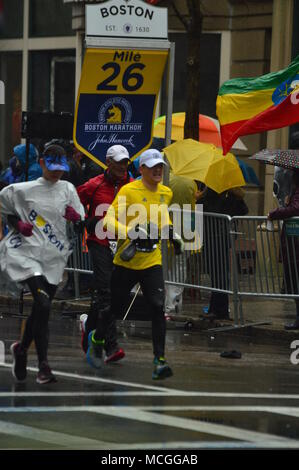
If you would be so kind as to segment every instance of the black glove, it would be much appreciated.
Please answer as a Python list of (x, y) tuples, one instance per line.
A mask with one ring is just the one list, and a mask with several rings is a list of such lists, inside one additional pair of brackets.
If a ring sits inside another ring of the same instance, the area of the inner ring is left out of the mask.
[[(132, 239), (133, 243), (134, 241), (136, 245), (136, 251), (149, 252), (155, 251), (154, 250), (159, 240), (155, 238), (151, 238), (152, 233), (151, 232), (151, 226), (149, 223), (146, 227), (137, 225), (137, 226), (128, 231), (128, 238)], [(137, 233), (137, 237), (136, 239), (136, 235)]]
[(148, 225), (146, 229), (142, 226), (138, 225), (128, 230), (127, 236), (131, 240), (125, 249), (121, 252), (120, 257), (123, 261), (128, 261), (132, 259), (137, 251), (145, 252), (145, 253), (154, 251), (159, 240), (150, 238), (150, 225)]
[(127, 233), (128, 238), (131, 240), (135, 241), (143, 240), (147, 240), (148, 238), (148, 233), (146, 229), (138, 224), (136, 226), (129, 229)]
[(173, 245), (174, 246), (175, 254), (175, 255), (179, 255), (183, 254), (184, 250), (184, 242), (180, 236), (173, 230), (173, 226), (169, 226), (169, 239)]
[(7, 215), (7, 221), (10, 226), (14, 229), (18, 231), (18, 222), (21, 220), (19, 216), (11, 215)]

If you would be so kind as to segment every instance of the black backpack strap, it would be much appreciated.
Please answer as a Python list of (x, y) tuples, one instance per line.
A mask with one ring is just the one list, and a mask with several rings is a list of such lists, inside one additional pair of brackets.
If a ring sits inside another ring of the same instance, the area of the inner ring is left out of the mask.
[(87, 213), (87, 218), (90, 218), (92, 213), (93, 200), (96, 193), (99, 188), (103, 185), (104, 181), (101, 181), (96, 187), (90, 199), (89, 206), (88, 215)]

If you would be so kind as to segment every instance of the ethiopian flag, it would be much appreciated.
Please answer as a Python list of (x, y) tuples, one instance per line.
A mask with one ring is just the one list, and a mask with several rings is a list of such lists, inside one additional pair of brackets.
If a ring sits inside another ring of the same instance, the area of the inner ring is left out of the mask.
[(223, 151), (224, 155), (229, 151), (233, 144), (239, 136), (257, 133), (284, 127), (299, 122), (299, 54), (294, 61), (285, 69), (255, 78), (238, 78), (229, 80), (223, 83), (219, 91), (216, 105), (218, 118), (221, 128), (221, 134)]

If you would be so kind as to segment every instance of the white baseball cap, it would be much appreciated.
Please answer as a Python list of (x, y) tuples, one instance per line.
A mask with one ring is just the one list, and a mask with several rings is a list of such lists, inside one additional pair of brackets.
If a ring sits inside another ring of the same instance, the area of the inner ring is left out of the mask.
[(162, 164), (166, 165), (166, 163), (164, 160), (162, 153), (155, 149), (148, 149), (141, 154), (139, 158), (139, 166), (145, 165), (149, 168), (151, 168), (155, 166), (155, 165)]
[(130, 157), (128, 151), (124, 146), (120, 145), (114, 145), (110, 147), (109, 147), (106, 154), (106, 160), (109, 159), (111, 159), (115, 161), (116, 162), (120, 162), (120, 161), (125, 159), (130, 160)]

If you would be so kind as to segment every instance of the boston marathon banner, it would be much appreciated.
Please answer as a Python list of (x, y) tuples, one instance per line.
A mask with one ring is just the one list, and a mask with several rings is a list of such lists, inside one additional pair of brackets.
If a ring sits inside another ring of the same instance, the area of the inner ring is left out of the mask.
[(103, 167), (105, 167), (105, 157), (108, 147), (117, 144), (124, 145), (128, 150), (131, 158), (137, 156), (150, 145), (152, 138), (152, 132), (157, 99), (168, 54), (168, 51), (152, 50), (114, 49), (100, 49), (87, 49), (83, 65), (76, 106), (74, 126), (74, 141), (77, 147), (84, 153)]

